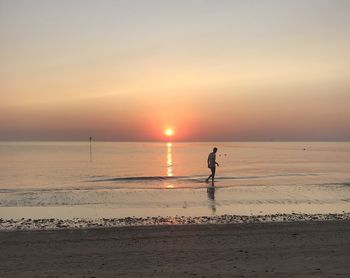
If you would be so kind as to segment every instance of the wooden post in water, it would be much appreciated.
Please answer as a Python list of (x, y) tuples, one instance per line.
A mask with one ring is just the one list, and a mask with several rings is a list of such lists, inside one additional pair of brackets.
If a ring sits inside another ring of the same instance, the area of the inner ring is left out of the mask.
[(89, 137), (90, 145), (90, 162), (92, 162), (92, 144), (91, 146), (92, 142), (92, 137)]

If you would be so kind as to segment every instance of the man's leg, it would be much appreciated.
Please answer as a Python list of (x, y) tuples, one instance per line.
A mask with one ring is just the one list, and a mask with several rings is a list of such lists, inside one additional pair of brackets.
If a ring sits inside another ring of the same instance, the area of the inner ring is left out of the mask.
[(215, 172), (216, 168), (217, 167), (213, 167), (211, 168), (212, 174), (211, 173), (212, 181), (212, 185), (214, 185)]

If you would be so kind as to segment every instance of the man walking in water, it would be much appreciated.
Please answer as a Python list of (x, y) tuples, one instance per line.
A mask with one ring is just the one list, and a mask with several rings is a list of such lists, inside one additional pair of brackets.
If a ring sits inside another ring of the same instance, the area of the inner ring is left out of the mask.
[(206, 182), (209, 182), (209, 179), (212, 178), (212, 185), (214, 185), (214, 181), (216, 169), (216, 165), (219, 166), (219, 165), (216, 161), (216, 153), (218, 149), (215, 147), (214, 147), (212, 152), (209, 154), (207, 162), (208, 163), (208, 167), (211, 171), (211, 175), (206, 179)]

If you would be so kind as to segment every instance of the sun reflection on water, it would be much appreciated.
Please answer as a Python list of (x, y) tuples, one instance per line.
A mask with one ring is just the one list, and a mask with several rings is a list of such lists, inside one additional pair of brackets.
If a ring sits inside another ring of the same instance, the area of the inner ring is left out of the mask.
[(172, 165), (173, 164), (172, 159), (172, 144), (173, 143), (169, 142), (167, 144), (167, 176), (169, 177), (173, 176), (173, 172)]

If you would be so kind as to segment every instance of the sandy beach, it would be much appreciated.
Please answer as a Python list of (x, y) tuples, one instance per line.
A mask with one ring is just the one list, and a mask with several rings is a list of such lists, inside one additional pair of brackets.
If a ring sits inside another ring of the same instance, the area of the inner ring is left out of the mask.
[(39, 231), (20, 231), (0, 232), (1, 249), (0, 254), (0, 269), (1, 277), (350, 277), (350, 221), (319, 221), (317, 222), (289, 223), (224, 224), (209, 225), (137, 226), (132, 227)]

